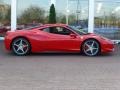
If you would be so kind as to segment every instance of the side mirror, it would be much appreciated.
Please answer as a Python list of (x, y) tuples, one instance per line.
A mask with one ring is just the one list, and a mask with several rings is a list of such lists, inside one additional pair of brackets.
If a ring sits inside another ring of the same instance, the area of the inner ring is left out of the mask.
[(76, 38), (78, 36), (76, 34), (72, 33), (70, 35), (71, 38)]

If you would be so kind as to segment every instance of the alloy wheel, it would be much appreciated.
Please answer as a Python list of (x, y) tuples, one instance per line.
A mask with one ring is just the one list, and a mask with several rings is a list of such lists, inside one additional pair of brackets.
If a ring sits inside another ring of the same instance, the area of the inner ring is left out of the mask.
[(97, 55), (100, 51), (100, 47), (98, 42), (95, 40), (88, 40), (84, 43), (83, 47), (83, 51), (85, 55), (89, 56), (93, 56)]
[(30, 45), (28, 41), (26, 39), (22, 38), (17, 38), (19, 39), (15, 39), (12, 44), (12, 49), (15, 54), (20, 55), (27, 55), (25, 54), (29, 53), (30, 49)]

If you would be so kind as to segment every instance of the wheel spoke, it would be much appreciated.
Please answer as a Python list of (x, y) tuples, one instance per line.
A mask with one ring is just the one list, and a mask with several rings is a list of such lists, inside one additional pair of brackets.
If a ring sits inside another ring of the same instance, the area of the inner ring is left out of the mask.
[(93, 49), (90, 50), (92, 55), (94, 55)]
[(89, 48), (90, 48), (90, 45), (86, 43), (85, 45)]
[(21, 50), (23, 54), (25, 52), (22, 46), (19, 46), (17, 50), (17, 52)]
[(28, 47), (28, 45), (23, 45), (23, 49), (24, 48)]
[(86, 52), (90, 51), (90, 49), (87, 49)]
[(91, 47), (93, 47), (95, 43), (93, 40)]
[(23, 54), (25, 52), (23, 48), (23, 47), (20, 49), (22, 52)]
[(23, 40), (21, 38), (19, 45), (23, 45)]
[(16, 51), (18, 52), (20, 49), (20, 47), (18, 47)]
[(93, 48), (93, 50), (98, 50), (98, 48)]
[(15, 44), (13, 45), (19, 47), (19, 45)]

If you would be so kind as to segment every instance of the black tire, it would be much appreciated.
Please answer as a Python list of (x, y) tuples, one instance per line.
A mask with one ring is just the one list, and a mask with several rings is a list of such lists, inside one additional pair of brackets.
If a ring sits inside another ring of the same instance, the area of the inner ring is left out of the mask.
[(88, 39), (90, 40), (87, 40), (83, 43), (82, 48), (82, 53), (86, 55), (87, 56), (96, 56), (100, 54), (100, 49), (101, 51), (100, 46), (100, 45), (98, 41), (93, 39)]
[(28, 40), (24, 38), (17, 38), (14, 40), (13, 41), (11, 45), (12, 52), (16, 55), (20, 56), (24, 56), (29, 54), (31, 50), (31, 46)]

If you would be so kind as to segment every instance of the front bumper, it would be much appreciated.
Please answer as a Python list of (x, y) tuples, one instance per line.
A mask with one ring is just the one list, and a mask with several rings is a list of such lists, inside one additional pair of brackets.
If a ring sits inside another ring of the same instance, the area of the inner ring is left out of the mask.
[(109, 41), (107, 41), (101, 45), (101, 52), (104, 53), (114, 52), (115, 51), (115, 47), (113, 42), (108, 40)]

